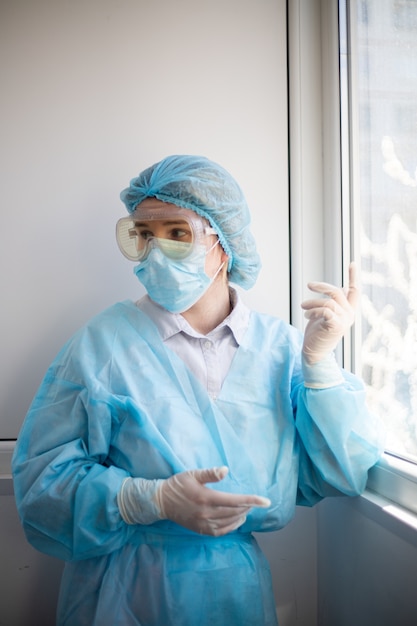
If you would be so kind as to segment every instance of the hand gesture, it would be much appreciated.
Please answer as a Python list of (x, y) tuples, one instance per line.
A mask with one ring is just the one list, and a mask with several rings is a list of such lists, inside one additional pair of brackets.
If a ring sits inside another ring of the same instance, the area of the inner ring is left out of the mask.
[(301, 305), (305, 312), (305, 317), (309, 320), (304, 333), (303, 354), (308, 364), (313, 364), (322, 360), (335, 349), (340, 340), (346, 333), (354, 322), (355, 310), (359, 297), (359, 293), (356, 283), (356, 265), (352, 262), (349, 267), (349, 286), (347, 290), (322, 282), (312, 282), (308, 284), (309, 289), (315, 293), (322, 294), (327, 297), (317, 297), (304, 301)]
[(204, 483), (211, 483), (221, 481), (228, 473), (228, 467), (184, 471), (160, 482), (160, 486), (155, 495), (155, 501), (160, 510), (162, 519), (169, 519), (197, 533), (215, 536), (221, 536), (236, 529), (245, 522), (247, 514), (252, 507), (270, 507), (270, 501), (266, 498), (254, 495), (240, 495), (217, 491), (206, 487)]

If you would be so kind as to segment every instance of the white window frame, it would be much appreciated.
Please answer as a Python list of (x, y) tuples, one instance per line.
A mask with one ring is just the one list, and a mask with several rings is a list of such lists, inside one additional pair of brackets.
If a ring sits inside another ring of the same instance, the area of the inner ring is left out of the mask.
[[(387, 500), (387, 511), (391, 501), (403, 509), (417, 515), (417, 464), (389, 453), (385, 453), (382, 459), (370, 472), (367, 488)], [(355, 90), (351, 89), (349, 93), (349, 144), (346, 148), (349, 171), (350, 189), (350, 200), (344, 210), (351, 215), (353, 206), (359, 206), (359, 175), (356, 165), (348, 154), (358, 153), (359, 139), (359, 127), (356, 113), (358, 109), (353, 100)], [(348, 30), (357, 23), (356, 14), (357, 2), (353, 0), (344, 0), (346, 4)], [(350, 84), (354, 85), (356, 80), (355, 71), (355, 50), (350, 48), (347, 57), (349, 59), (348, 80)], [(352, 352), (356, 352), (361, 336), (360, 327), (353, 336), (353, 341), (356, 348)], [(355, 234), (355, 225), (351, 231)]]
[[(303, 328), (304, 320), (300, 305), (306, 294), (305, 286), (308, 280), (321, 279), (338, 284), (346, 284), (349, 261), (354, 259), (355, 224), (351, 209), (355, 204), (358, 192), (358, 173), (351, 157), (357, 144), (358, 125), (351, 91), (341, 84), (339, 57), (339, 0), (288, 0), (289, 79), (289, 113), (291, 260), (291, 321), (296, 327)], [(417, 465), (386, 452), (375, 467), (371, 469), (366, 490), (362, 497), (385, 513), (417, 530)], [(345, 339), (338, 355), (339, 362), (347, 369), (355, 371), (355, 355), (361, 335), (359, 318), (349, 338)], [(350, 84), (355, 80), (351, 49), (346, 59)], [(341, 103), (350, 107), (347, 123), (341, 118)], [(355, 0), (346, 0), (348, 12), (355, 10)]]

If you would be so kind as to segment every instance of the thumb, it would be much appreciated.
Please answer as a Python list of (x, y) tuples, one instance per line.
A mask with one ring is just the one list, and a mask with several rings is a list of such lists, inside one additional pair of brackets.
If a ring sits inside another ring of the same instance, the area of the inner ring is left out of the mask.
[(191, 473), (197, 481), (201, 484), (211, 483), (218, 482), (225, 478), (229, 471), (228, 467), (223, 466), (221, 467), (217, 467), (206, 469), (197, 469), (192, 471)]

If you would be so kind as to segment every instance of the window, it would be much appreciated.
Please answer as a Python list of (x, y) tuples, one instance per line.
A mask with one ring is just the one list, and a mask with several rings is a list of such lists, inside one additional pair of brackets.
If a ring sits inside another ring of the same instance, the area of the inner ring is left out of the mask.
[(349, 172), (349, 209), (352, 220), (350, 232), (353, 255), (361, 266), (362, 289), (361, 320), (357, 325), (354, 357), (355, 369), (363, 378), (367, 387), (370, 408), (381, 416), (387, 427), (387, 451), (399, 457), (417, 463), (417, 0), (340, 0), (341, 59), (341, 83), (347, 85), (347, 96), (341, 101), (342, 127), (348, 126), (348, 145), (342, 145), (342, 153), (348, 152)]

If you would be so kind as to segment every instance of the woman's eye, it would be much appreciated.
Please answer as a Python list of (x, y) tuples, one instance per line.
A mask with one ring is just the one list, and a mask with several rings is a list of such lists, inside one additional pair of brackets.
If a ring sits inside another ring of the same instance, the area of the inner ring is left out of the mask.
[(138, 230), (137, 232), (137, 236), (144, 240), (148, 240), (149, 238), (153, 237), (153, 233), (151, 231), (147, 230)]
[(189, 240), (190, 236), (189, 232), (183, 229), (179, 228), (174, 228), (176, 229), (172, 229), (170, 237), (171, 239), (180, 240)]

